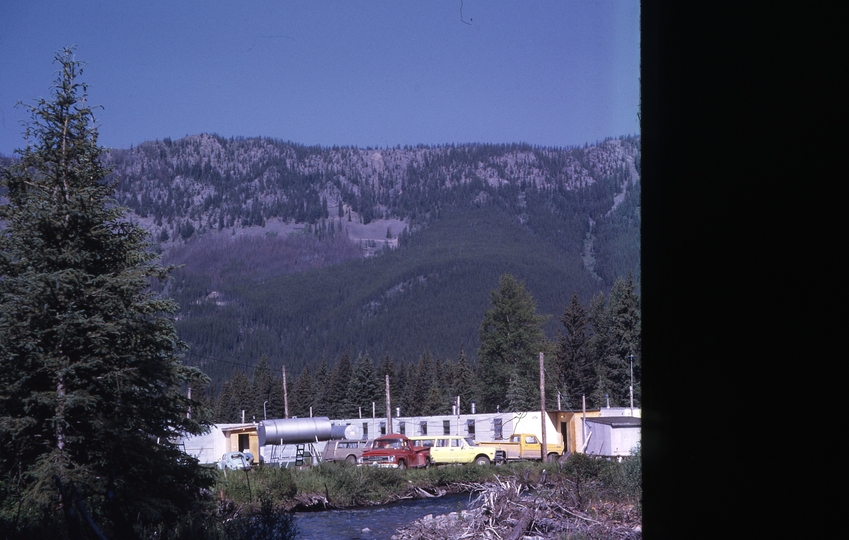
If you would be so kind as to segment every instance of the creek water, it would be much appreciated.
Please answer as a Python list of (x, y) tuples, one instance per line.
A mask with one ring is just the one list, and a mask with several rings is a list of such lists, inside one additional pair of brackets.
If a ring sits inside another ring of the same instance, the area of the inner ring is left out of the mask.
[(467, 509), (470, 498), (470, 494), (452, 494), (439, 497), (397, 502), (386, 505), (353, 509), (295, 513), (300, 539), (343, 540), (387, 540), (397, 533), (397, 529), (429, 514), (438, 515)]

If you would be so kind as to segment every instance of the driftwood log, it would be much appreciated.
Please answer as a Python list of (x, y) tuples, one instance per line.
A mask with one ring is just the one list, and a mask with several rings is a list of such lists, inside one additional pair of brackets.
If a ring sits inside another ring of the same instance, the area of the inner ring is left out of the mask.
[(497, 477), (495, 481), (484, 484), (463, 484), (462, 489), (477, 494), (467, 510), (439, 516), (428, 515), (399, 530), (393, 540), (434, 540), (447, 538), (466, 539), (506, 540), (561, 538), (565, 534), (581, 535), (594, 540), (637, 540), (642, 538), (641, 520), (638, 512), (631, 505), (610, 503), (599, 504), (589, 508), (578, 507), (577, 499), (571, 491), (576, 487), (566, 482), (554, 483), (551, 477), (535, 486), (529, 486), (526, 479), (504, 479)]
[(533, 507), (526, 507), (522, 513), (518, 521), (509, 534), (504, 540), (518, 540), (523, 537), (525, 532), (530, 525), (533, 518), (534, 512)]

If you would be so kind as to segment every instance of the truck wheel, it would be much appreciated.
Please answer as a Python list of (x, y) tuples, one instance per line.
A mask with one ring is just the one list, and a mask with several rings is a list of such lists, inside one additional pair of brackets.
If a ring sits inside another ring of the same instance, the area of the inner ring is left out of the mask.
[(399, 470), (403, 470), (406, 469), (406, 463), (404, 460), (400, 460), (398, 463), (398, 468)]
[(357, 460), (356, 456), (352, 455), (350, 455), (346, 457), (346, 462), (352, 465), (356, 465), (357, 461)]
[(486, 456), (478, 456), (475, 460), (474, 464), (482, 466), (486, 466), (490, 465), (490, 459)]
[(547, 462), (552, 463), (558, 462), (557, 461), (560, 456), (556, 453), (549, 453), (547, 456)]

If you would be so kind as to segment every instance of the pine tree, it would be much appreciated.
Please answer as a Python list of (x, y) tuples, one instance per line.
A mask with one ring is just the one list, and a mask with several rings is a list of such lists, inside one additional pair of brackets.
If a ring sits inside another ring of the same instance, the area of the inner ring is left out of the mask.
[(343, 413), (346, 407), (346, 396), (352, 373), (352, 368), (349, 353), (346, 351), (339, 359), (332, 372), (328, 388), (328, 415), (333, 418), (345, 418)]
[(405, 416), (414, 416), (421, 413), (418, 412), (421, 406), (421, 402), (417, 402), (420, 385), (417, 380), (418, 376), (417, 366), (411, 364), (401, 365), (398, 371), (398, 382), (390, 387), (393, 410), (396, 406), (400, 406), (402, 411)]
[(327, 366), (326, 360), (323, 360), (313, 380), (314, 397), (313, 402), (313, 416), (328, 416), (330, 413), (330, 405), (329, 401), (330, 395), (330, 390), (331, 374)]
[[(167, 523), (193, 506), (201, 490), (212, 486), (212, 478), (174, 442), (183, 434), (199, 434), (208, 429), (209, 411), (186, 395), (186, 384), (200, 390), (208, 381), (200, 371), (180, 363), (182, 344), (169, 317), (178, 309), (173, 301), (155, 295), (150, 288), (150, 279), (166, 279), (168, 272), (148, 249), (147, 232), (123, 219), (124, 211), (110, 200), (114, 189), (101, 162), (103, 149), (99, 147), (92, 109), (86, 103), (86, 85), (77, 80), (83, 70), (70, 49), (55, 55), (60, 68), (50, 101), (42, 99), (28, 108), (32, 118), (25, 131), (27, 144), (18, 163), (2, 171), (2, 183), (8, 202), (0, 205), (0, 379), (0, 516), (12, 506), (25, 510), (54, 507), (60, 500), (56, 479), (68, 493), (78, 492), (108, 537), (132, 538), (134, 523)], [(0, 522), (0, 528), (9, 531), (12, 525)]]
[(282, 381), (277, 381), (271, 374), (269, 358), (267, 354), (262, 354), (259, 361), (254, 367), (253, 377), (251, 382), (252, 390), (252, 398), (247, 415), (248, 420), (255, 417), (257, 421), (264, 420), (264, 415), (270, 418), (282, 418), (282, 415), (275, 414), (279, 408), (281, 412), (284, 408), (282, 389)]
[(435, 415), (448, 414), (451, 410), (450, 405), (452, 398), (448, 396), (445, 387), (441, 386), (436, 379), (431, 384), (426, 395), (426, 398), (421, 409), (421, 415)]
[(251, 408), (253, 404), (253, 398), (252, 385), (250, 380), (245, 373), (235, 368), (229, 382), (230, 386), (228, 401), (223, 405), (222, 409), (223, 415), (221, 421), (224, 423), (241, 423), (244, 410), (244, 420), (248, 422), (251, 418)]
[(608, 353), (608, 341), (609, 315), (604, 294), (600, 292), (590, 301), (588, 320), (594, 332), (588, 342), (588, 347), (593, 373), (593, 389), (588, 397), (588, 406), (595, 408), (600, 408), (605, 406), (612, 389), (605, 360)]
[(589, 360), (588, 353), (589, 330), (587, 310), (579, 301), (576, 293), (574, 293), (570, 304), (559, 319), (563, 325), (563, 331), (559, 334), (556, 352), (556, 359), (558, 382), (557, 386), (561, 394), (561, 404), (564, 409), (579, 410), (582, 404), (582, 396), (588, 395), (592, 392), (595, 375), (593, 367)]
[(290, 402), (290, 412), (292, 416), (303, 417), (309, 417), (310, 407), (314, 406), (314, 396), (313, 381), (307, 366), (305, 366), (300, 376), (294, 386), (294, 390)]
[(461, 396), (461, 410), (462, 414), (471, 413), (471, 402), (478, 400), (477, 380), (474, 371), (469, 363), (463, 348), (461, 348), (457, 362), (453, 369), (454, 375), (454, 382), (452, 386), (452, 396)]
[[(286, 407), (282, 376), (271, 375), (271, 388), (267, 399), (268, 403), (265, 412), (268, 419), (280, 419), (285, 417)], [(287, 374), (287, 386), (289, 405), (289, 412), (291, 417), (294, 384), (296, 381)], [(260, 402), (258, 410), (262, 411)]]
[(223, 382), (221, 390), (215, 398), (214, 409), (212, 419), (215, 424), (227, 423), (230, 422), (230, 415), (228, 414), (232, 393), (230, 380)]
[(518, 369), (514, 367), (510, 376), (505, 394), (506, 406), (501, 409), (508, 412), (518, 412), (539, 409), (539, 399), (533, 399), (533, 395), (529, 388), (527, 378), (519, 374)]
[(631, 276), (626, 280), (618, 278), (612, 287), (607, 307), (608, 319), (607, 333), (608, 335), (605, 360), (612, 385), (613, 395), (617, 406), (627, 406), (630, 400), (630, 365), (629, 356), (634, 355), (634, 393), (635, 407), (640, 403), (639, 383), (641, 351), (641, 328), (640, 299), (635, 291)]
[[(481, 398), (481, 412), (494, 412), (497, 405), (505, 406), (507, 390), (514, 372), (523, 380), (514, 382), (532, 394), (527, 398), (532, 402), (535, 394), (537, 405), (532, 408), (539, 408), (539, 371), (538, 358), (539, 352), (548, 352), (549, 346), (542, 329), (546, 317), (536, 314), (536, 303), (526, 290), (524, 284), (508, 273), (500, 277), (500, 287), (490, 293), (492, 306), (486, 313), (480, 328), (481, 343), (478, 354), (482, 377), (480, 390)], [(535, 392), (533, 381), (537, 381)]]
[(372, 402), (376, 402), (381, 390), (376, 383), (376, 378), (373, 364), (369, 356), (365, 355), (358, 358), (353, 367), (352, 374), (348, 385), (341, 417), (346, 418), (354, 418), (358, 416), (361, 408), (365, 416), (370, 416)]
[(434, 370), (434, 366), (435, 360), (429, 350), (426, 350), (419, 358), (415, 371), (415, 376), (408, 378), (404, 394), (404, 401), (402, 409), (406, 411), (404, 416), (415, 416), (423, 414), (424, 407), (427, 400), (429, 391), (435, 377)]
[(393, 407), (401, 404), (401, 399), (405, 381), (403, 365), (400, 369), (396, 368), (395, 362), (386, 354), (382, 363), (375, 373), (377, 392), (374, 399), (375, 407), (385, 403), (385, 386), (386, 376), (389, 376), (392, 393), (391, 398)]

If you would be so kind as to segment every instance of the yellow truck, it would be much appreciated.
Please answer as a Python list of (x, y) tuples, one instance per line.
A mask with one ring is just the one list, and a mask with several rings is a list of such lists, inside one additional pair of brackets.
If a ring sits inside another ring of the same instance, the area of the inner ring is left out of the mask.
[(480, 465), (499, 464), (504, 462), (505, 458), (504, 452), (499, 448), (491, 446), (483, 446), (475, 442), (471, 437), (453, 436), (448, 435), (432, 436), (423, 435), (410, 437), (414, 445), (430, 448), (430, 456), (433, 464), (451, 464), (474, 463)]
[[(491, 446), (498, 448), (504, 451), (506, 461), (529, 460), (541, 460), (542, 448), (541, 442), (535, 434), (514, 434), (506, 441), (481, 442), (477, 444), (482, 447)], [(555, 461), (560, 458), (564, 451), (564, 445), (547, 440), (546, 448), (547, 452), (546, 461)]]

